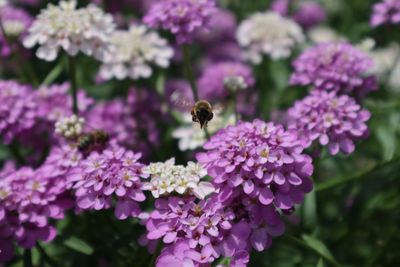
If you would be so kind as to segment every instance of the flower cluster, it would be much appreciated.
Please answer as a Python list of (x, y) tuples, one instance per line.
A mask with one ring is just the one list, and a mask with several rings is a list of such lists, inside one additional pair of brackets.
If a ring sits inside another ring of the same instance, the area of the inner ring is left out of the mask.
[(294, 20), (304, 28), (307, 29), (314, 26), (318, 25), (326, 19), (326, 12), (320, 4), (314, 2), (306, 1), (297, 1), (300, 3), (293, 3), (296, 1), (288, 0), (275, 0), (271, 6), (271, 10), (272, 10), (283, 16), (291, 15)]
[(110, 208), (112, 204), (113, 195), (116, 201), (115, 216), (119, 219), (125, 219), (129, 217), (137, 217), (140, 213), (140, 209), (138, 202), (145, 201), (145, 196), (142, 191), (142, 185), (140, 177), (145, 175), (142, 171), (144, 165), (137, 161), (142, 156), (118, 147), (115, 147), (104, 150), (102, 153), (94, 152), (86, 159), (81, 162), (81, 175), (76, 181), (73, 187), (76, 191), (76, 202), (78, 207), (83, 210), (91, 210), (89, 209), (100, 210)]
[(5, 58), (11, 54), (11, 47), (8, 42), (16, 39), (23, 38), (25, 35), (32, 22), (32, 17), (22, 9), (17, 8), (7, 5), (1, 8), (0, 9), (1, 26), (3, 29), (0, 33), (0, 48), (1, 46), (0, 55)]
[(304, 42), (304, 37), (302, 31), (299, 25), (293, 21), (287, 18), (285, 18), (274, 12), (265, 12), (263, 13), (256, 13), (251, 16), (240, 24), (237, 31), (237, 40), (242, 48), (243, 52), (245, 58), (254, 64), (260, 64), (262, 60), (263, 55), (268, 55), (274, 60), (289, 57), (295, 45)]
[(210, 27), (209, 22), (210, 18), (216, 11), (215, 0), (161, 0), (153, 5), (145, 16), (143, 20), (148, 26), (155, 28), (162, 28), (169, 31), (176, 36), (178, 43), (185, 43), (190, 42), (198, 31)]
[(250, 243), (253, 248), (260, 251), (268, 247), (271, 242), (271, 236), (281, 235), (284, 230), (284, 225), (277, 210), (289, 214), (293, 212), (295, 204), (299, 204), (303, 201), (304, 195), (312, 190), (312, 182), (310, 178), (313, 168), (310, 157), (302, 153), (303, 147), (296, 134), (291, 131), (285, 131), (282, 126), (257, 120), (252, 122), (241, 122), (221, 130), (215, 135), (204, 146), (207, 152), (197, 154), (197, 159), (207, 170), (212, 179), (213, 184), (218, 190), (218, 201), (232, 208), (243, 223), (247, 234), (243, 237), (248, 247)]
[(143, 189), (151, 191), (152, 195), (156, 198), (174, 193), (181, 194), (181, 195), (190, 193), (203, 200), (206, 196), (214, 191), (214, 187), (208, 182), (200, 181), (207, 173), (199, 164), (192, 162), (188, 162), (187, 166), (179, 165), (175, 165), (175, 159), (173, 158), (163, 163), (152, 163), (145, 168), (144, 167), (143, 173), (150, 176), (151, 180), (143, 184)]
[(100, 69), (100, 77), (107, 80), (113, 77), (120, 79), (124, 79), (128, 77), (132, 79), (149, 78), (152, 74), (152, 69), (150, 64), (154, 64), (160, 67), (165, 68), (169, 66), (169, 62), (173, 55), (173, 49), (169, 47), (166, 40), (162, 38), (155, 32), (148, 31), (147, 27), (142, 25), (138, 26), (132, 25), (129, 30), (125, 31), (120, 30), (113, 33), (110, 38), (110, 41), (113, 46), (111, 50), (105, 55), (103, 64)]
[(204, 70), (198, 81), (199, 94), (202, 98), (210, 100), (222, 100), (230, 94), (225, 85), (226, 78), (233, 77), (242, 77), (242, 78), (247, 86), (250, 87), (254, 86), (255, 80), (250, 67), (244, 64), (236, 62), (220, 62), (207, 66)]
[(112, 16), (103, 12), (103, 11), (94, 5), (90, 5), (84, 8), (76, 9), (76, 1), (71, 0), (69, 1), (61, 1), (57, 7), (49, 3), (46, 9), (42, 10), (30, 28), (28, 36), (24, 39), (24, 47), (31, 48), (37, 44), (40, 46), (36, 53), (39, 58), (48, 61), (54, 61), (56, 58), (60, 49), (64, 50), (69, 55), (74, 56), (80, 51), (87, 55), (92, 56), (99, 60), (103, 59), (106, 52), (110, 49), (109, 36), (113, 32), (115, 27)]
[(373, 7), (373, 12), (370, 21), (371, 26), (375, 27), (379, 26), (383, 24), (399, 24), (400, 22), (400, 1), (396, 0), (384, 0), (375, 4)]
[(109, 134), (111, 138), (116, 140), (119, 145), (123, 146), (142, 153), (144, 158), (150, 153), (152, 149), (158, 147), (160, 140), (160, 131), (156, 120), (164, 117), (161, 108), (160, 100), (155, 92), (142, 88), (130, 88), (126, 100), (116, 99), (105, 102), (99, 102), (90, 111), (85, 118), (86, 120), (87, 130), (90, 127), (103, 130)]
[(0, 258), (6, 260), (11, 258), (13, 253), (12, 245), (15, 240), (22, 248), (32, 249), (38, 240), (48, 242), (54, 239), (56, 235), (56, 229), (50, 222), (51, 219), (59, 220), (63, 219), (65, 211), (73, 206), (73, 202), (71, 197), (67, 191), (70, 186), (67, 181), (57, 170), (54, 166), (45, 164), (40, 168), (36, 170), (26, 167), (17, 170), (5, 171), (1, 172), (0, 187), (0, 239), (1, 249)]
[(59, 134), (65, 137), (66, 138), (75, 138), (81, 134), (82, 134), (84, 122), (85, 122), (85, 118), (79, 117), (74, 114), (73, 116), (63, 118), (57, 121), (55, 125), (55, 133)]
[(331, 43), (322, 43), (305, 51), (294, 61), (293, 65), (295, 70), (290, 79), (290, 84), (295, 85), (312, 85), (317, 89), (347, 93), (353, 93), (363, 96), (369, 92), (377, 89), (376, 77), (365, 75), (370, 71), (373, 66), (373, 60), (365, 53), (344, 42), (333, 42)]
[(9, 81), (0, 81), (0, 100), (1, 104), (0, 109), (0, 135), (3, 139), (5, 143), (9, 143), (19, 134), (25, 130), (30, 128), (36, 123), (36, 114), (37, 104), (34, 100), (31, 86), (23, 85), (11, 80)]
[(327, 144), (330, 154), (334, 155), (341, 151), (346, 154), (352, 153), (355, 149), (354, 142), (366, 137), (368, 130), (366, 123), (370, 119), (370, 114), (367, 110), (363, 109), (356, 103), (354, 99), (346, 95), (337, 96), (334, 92), (328, 92), (319, 90), (315, 90), (302, 100), (296, 102), (292, 108), (288, 110), (289, 129), (297, 130), (304, 143), (304, 147), (310, 147), (314, 140), (319, 140), (319, 143), (324, 146)]
[[(193, 266), (197, 266), (201, 264), (209, 264), (222, 255), (228, 254), (224, 250), (226, 236), (230, 235), (233, 228), (233, 221), (236, 215), (230, 210), (225, 210), (223, 205), (214, 198), (210, 198), (197, 202), (194, 197), (170, 197), (167, 199), (157, 199), (155, 205), (156, 209), (151, 213), (146, 223), (147, 233), (147, 240), (153, 240), (162, 239), (167, 246), (162, 252), (157, 261), (157, 266), (166, 266), (161, 264), (176, 262), (177, 264), (171, 266), (182, 266), (182, 262), (190, 262)], [(232, 250), (240, 250), (240, 246), (236, 246), (232, 241)], [(239, 241), (241, 245), (245, 245), (243, 241)], [(181, 247), (184, 243), (185, 247)]]

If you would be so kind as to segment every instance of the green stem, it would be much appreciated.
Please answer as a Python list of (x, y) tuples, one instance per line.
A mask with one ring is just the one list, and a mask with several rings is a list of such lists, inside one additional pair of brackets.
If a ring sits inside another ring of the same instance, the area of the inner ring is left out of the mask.
[(14, 47), (13, 43), (4, 29), (2, 17), (0, 15), (0, 30), (3, 36), (5, 41), (10, 47), (12, 54), (15, 58), (17, 65), (20, 69), (21, 70), (21, 74), (27, 82), (29, 82), (35, 85), (39, 84), (38, 83), (38, 80), (36, 76), (30, 66), (26, 61), (22, 59), (21, 54), (18, 42), (17, 44), (16, 42)]
[(60, 75), (63, 70), (64, 66), (63, 68), (64, 59), (62, 57), (60, 60), (59, 58), (59, 63), (49, 72), (42, 82), (41, 85), (48, 85), (54, 82), (55, 79)]
[(71, 91), (73, 102), (73, 113), (77, 115), (78, 115), (78, 104), (77, 91), (76, 72), (76, 62), (74, 57), (70, 56), (68, 58), (68, 67), (69, 77), (71, 85)]
[(39, 244), (41, 243), (37, 243), (36, 247), (39, 251), (42, 256), (42, 257), (44, 260), (45, 261), (51, 266), (58, 266), (57, 262), (52, 259), (47, 253), (44, 248)]
[(149, 264), (149, 267), (155, 267), (155, 263), (158, 255), (160, 254), (162, 247), (162, 243), (160, 240), (159, 243), (158, 242), (156, 250), (152, 256), (151, 260)]
[(194, 75), (192, 69), (190, 59), (190, 54), (189, 47), (186, 45), (182, 45), (182, 49), (184, 64), (184, 70), (187, 80), (189, 81), (193, 96), (193, 98), (195, 102), (199, 101), (199, 97), (197, 88)]
[(31, 250), (29, 249), (25, 249), (23, 255), (23, 266), (26, 267), (33, 267), (32, 260)]
[(316, 190), (317, 192), (326, 190), (343, 185), (344, 184), (354, 181), (369, 178), (367, 177), (372, 177), (381, 170), (393, 164), (395, 165), (399, 164), (400, 158), (395, 158), (395, 159), (379, 164), (377, 164), (365, 170), (348, 177), (341, 177), (333, 178), (325, 182), (321, 183), (316, 186)]
[[(190, 55), (189, 46), (187, 45), (182, 45), (182, 49), (184, 65), (184, 72), (187, 79), (189, 81), (193, 96), (194, 101), (196, 102), (200, 100), (199, 98), (197, 86), (196, 84), (194, 75), (192, 70), (192, 66), (190, 60)], [(206, 136), (207, 139), (210, 139), (210, 135), (207, 128), (205, 126), (204, 128), (204, 132)]]
[(292, 243), (297, 245), (308, 249), (316, 253), (317, 254), (332, 265), (336, 267), (341, 267), (343, 266), (325, 255), (320, 253), (320, 252), (302, 240), (292, 236), (286, 235), (282, 238)]

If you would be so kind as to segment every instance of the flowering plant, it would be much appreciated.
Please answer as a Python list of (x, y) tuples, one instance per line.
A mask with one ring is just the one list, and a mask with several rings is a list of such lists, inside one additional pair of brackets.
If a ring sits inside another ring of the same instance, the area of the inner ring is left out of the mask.
[(400, 35), (396, 29), (400, 22), (400, 0), (363, 1), (297, 0), (246, 1), (226, 0), (94, 0), (76, 1), (0, 0), (0, 266), (153, 266), (157, 267), (334, 266), (398, 266), (400, 261), (396, 248), (400, 237), (398, 231), (400, 131), (399, 99), (400, 83)]

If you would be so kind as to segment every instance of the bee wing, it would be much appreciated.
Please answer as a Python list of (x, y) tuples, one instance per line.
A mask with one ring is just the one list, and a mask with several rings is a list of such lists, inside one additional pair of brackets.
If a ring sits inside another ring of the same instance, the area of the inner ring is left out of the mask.
[(212, 107), (213, 113), (215, 113), (217, 115), (222, 114), (224, 109), (224, 106), (221, 104), (217, 104), (213, 105), (213, 109)]
[(190, 100), (190, 99), (180, 92), (178, 91), (176, 91), (172, 93), (170, 97), (171, 104), (176, 108), (180, 110), (189, 110), (194, 106), (194, 102)]

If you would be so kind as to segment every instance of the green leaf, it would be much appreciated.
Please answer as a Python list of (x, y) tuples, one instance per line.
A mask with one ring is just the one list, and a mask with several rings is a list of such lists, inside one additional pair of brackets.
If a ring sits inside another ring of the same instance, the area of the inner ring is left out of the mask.
[(314, 189), (313, 191), (306, 195), (303, 206), (303, 221), (305, 226), (310, 229), (314, 227), (317, 223), (317, 216), (316, 197), (316, 193)]
[(391, 160), (395, 154), (396, 150), (396, 145), (397, 143), (395, 130), (394, 132), (392, 125), (389, 127), (385, 125), (381, 125), (377, 130), (376, 135), (382, 147), (383, 159), (385, 161)]
[(41, 85), (48, 85), (54, 82), (57, 78), (62, 72), (64, 68), (65, 62), (64, 58), (61, 58), (56, 66), (50, 71), (42, 82)]
[(68, 239), (63, 243), (66, 245), (66, 246), (74, 250), (86, 255), (90, 255), (92, 254), (94, 250), (89, 244), (82, 240), (76, 237), (72, 237)]
[(325, 267), (324, 260), (323, 262), (323, 258), (320, 258), (317, 264), (317, 267)]
[(336, 262), (334, 258), (329, 250), (325, 244), (321, 241), (317, 239), (316, 238), (306, 234), (304, 234), (303, 233), (302, 238), (307, 245), (326, 259), (330, 261), (331, 262)]
[(165, 82), (166, 78), (164, 74), (159, 74), (161, 75), (158, 75), (156, 82), (156, 89), (159, 95), (164, 95), (165, 87)]

